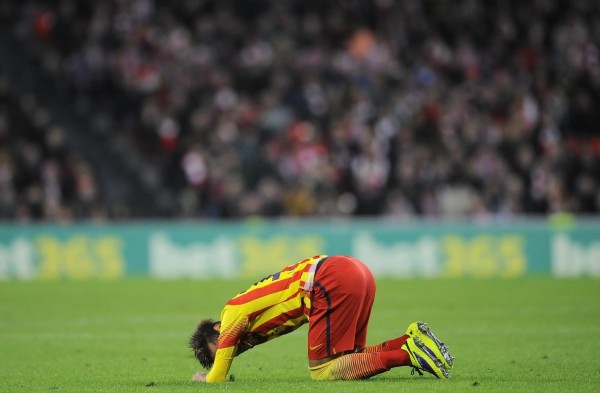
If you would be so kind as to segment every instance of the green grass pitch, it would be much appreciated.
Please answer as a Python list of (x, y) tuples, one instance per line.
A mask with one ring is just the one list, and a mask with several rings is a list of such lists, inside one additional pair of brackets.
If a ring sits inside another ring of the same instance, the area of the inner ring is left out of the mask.
[(306, 327), (241, 355), (233, 364), (234, 382), (208, 385), (191, 382), (191, 375), (200, 368), (187, 347), (187, 340), (199, 320), (204, 317), (218, 318), (221, 305), (232, 295), (246, 288), (249, 281), (157, 281), (138, 279), (110, 282), (0, 282), (0, 392), (288, 392), (528, 392), (593, 392), (600, 388), (600, 280), (578, 279), (527, 278), (514, 280), (380, 280), (369, 331), (369, 343), (376, 343), (402, 334), (407, 325), (414, 320), (426, 320), (434, 332), (447, 343), (456, 357), (452, 380), (438, 380), (430, 375), (411, 375), (409, 368), (398, 368), (365, 381), (339, 382), (312, 382), (307, 369), (306, 352)]

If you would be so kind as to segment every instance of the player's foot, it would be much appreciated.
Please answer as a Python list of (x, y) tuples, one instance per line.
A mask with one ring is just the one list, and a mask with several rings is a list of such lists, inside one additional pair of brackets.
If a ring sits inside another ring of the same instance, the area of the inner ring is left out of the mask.
[(446, 379), (450, 378), (449, 371), (444, 365), (441, 359), (437, 358), (431, 349), (422, 341), (420, 337), (409, 337), (405, 342), (401, 348), (409, 354), (412, 367), (418, 371), (422, 376), (421, 370), (428, 372), (441, 379)]
[(431, 332), (431, 331), (425, 322), (412, 322), (407, 329), (406, 334), (413, 338), (419, 338), (426, 346), (432, 350), (435, 357), (442, 361), (445, 368), (449, 370), (453, 367), (453, 363), (454, 357), (449, 352), (449, 348)]

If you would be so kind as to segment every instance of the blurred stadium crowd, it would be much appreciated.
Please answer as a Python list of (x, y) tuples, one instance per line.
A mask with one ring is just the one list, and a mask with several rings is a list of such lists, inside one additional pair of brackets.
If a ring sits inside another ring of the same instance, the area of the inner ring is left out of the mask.
[(0, 13), (4, 48), (0, 78), (0, 218), (20, 221), (154, 217), (185, 218), (376, 216), (402, 220), (414, 217), (483, 219), (567, 212), (596, 215), (600, 210), (600, 0), (511, 0), (349, 0), (345, 1), (119, 0), (96, 1), (78, 0), (38, 1), (2, 2)]

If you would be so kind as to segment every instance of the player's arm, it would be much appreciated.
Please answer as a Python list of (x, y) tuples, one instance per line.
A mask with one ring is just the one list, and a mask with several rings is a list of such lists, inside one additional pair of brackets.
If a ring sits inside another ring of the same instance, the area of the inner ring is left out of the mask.
[(226, 378), (236, 353), (237, 346), (222, 349), (218, 349), (215, 355), (214, 363), (208, 374), (206, 376), (206, 382), (210, 383), (215, 382), (222, 382), (226, 381)]
[(215, 356), (214, 363), (206, 377), (206, 382), (225, 382), (226, 378), (234, 358), (237, 354), (238, 347), (245, 333), (248, 326), (248, 318), (244, 315), (239, 314), (230, 310), (222, 312), (218, 347)]

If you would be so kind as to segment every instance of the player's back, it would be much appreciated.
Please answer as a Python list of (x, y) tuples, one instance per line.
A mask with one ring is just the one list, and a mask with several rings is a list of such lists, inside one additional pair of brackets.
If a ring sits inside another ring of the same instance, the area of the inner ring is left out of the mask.
[(231, 330), (238, 333), (233, 334), (250, 344), (255, 345), (290, 332), (296, 329), (308, 321), (308, 306), (311, 302), (306, 302), (307, 283), (312, 283), (316, 264), (326, 256), (319, 255), (286, 267), (281, 271), (264, 278), (230, 300), (225, 307), (222, 314), (222, 321), (227, 331)]
[(289, 266), (278, 272), (266, 277), (250, 286), (247, 290), (237, 295), (226, 304), (229, 306), (246, 306), (250, 312), (255, 312), (270, 307), (297, 295), (300, 291), (304, 291), (305, 284), (310, 278), (310, 268), (325, 256), (319, 255), (302, 261)]

